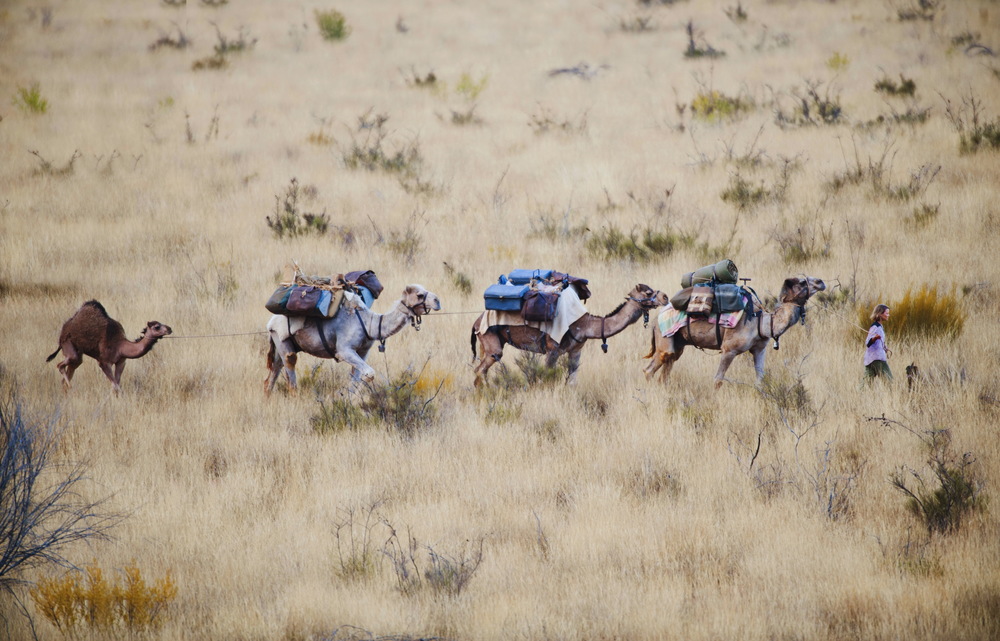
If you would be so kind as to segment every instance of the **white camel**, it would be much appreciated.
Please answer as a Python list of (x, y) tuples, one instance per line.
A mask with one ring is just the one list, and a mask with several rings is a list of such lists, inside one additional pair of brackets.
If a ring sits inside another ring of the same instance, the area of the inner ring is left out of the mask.
[(383, 344), (386, 339), (402, 330), (409, 324), (418, 329), (422, 316), (442, 308), (438, 296), (417, 283), (405, 287), (401, 298), (386, 315), (371, 312), (357, 297), (348, 296), (332, 318), (291, 317), (273, 314), (267, 325), (269, 336), (269, 347), (266, 362), (269, 373), (264, 386), (265, 395), (270, 394), (283, 369), (293, 394), (297, 388), (295, 369), (298, 352), (304, 352), (316, 357), (346, 362), (351, 365), (352, 386), (356, 386), (361, 380), (368, 382), (374, 381), (375, 371), (364, 361), (370, 349), (377, 341)]

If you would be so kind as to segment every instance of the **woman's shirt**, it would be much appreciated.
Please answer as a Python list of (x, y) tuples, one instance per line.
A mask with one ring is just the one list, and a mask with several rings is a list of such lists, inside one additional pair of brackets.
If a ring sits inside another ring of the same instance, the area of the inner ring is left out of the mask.
[[(870, 328), (865, 341), (866, 349), (864, 357), (864, 365), (866, 366), (875, 361), (887, 361), (887, 356), (885, 344), (885, 333), (881, 324), (875, 321)], [(871, 341), (876, 338), (874, 342)]]

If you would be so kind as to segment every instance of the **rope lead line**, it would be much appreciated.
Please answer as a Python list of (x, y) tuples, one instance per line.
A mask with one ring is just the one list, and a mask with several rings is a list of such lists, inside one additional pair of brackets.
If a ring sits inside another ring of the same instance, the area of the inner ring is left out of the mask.
[(179, 339), (202, 338), (233, 337), (238, 336), (261, 335), (265, 335), (269, 332), (263, 331), (259, 331), (255, 332), (246, 332), (242, 333), (220, 334), (202, 335), (182, 336), (176, 336), (172, 335), (161, 337), (164, 339)]

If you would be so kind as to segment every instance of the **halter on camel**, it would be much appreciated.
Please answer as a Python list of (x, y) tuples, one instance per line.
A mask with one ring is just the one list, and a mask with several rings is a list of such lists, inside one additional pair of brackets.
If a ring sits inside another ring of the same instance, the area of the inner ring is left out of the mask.
[[(774, 341), (773, 350), (779, 350), (779, 341), (781, 334), (774, 336), (773, 324), (774, 314), (770, 314), (770, 330), (769, 335), (764, 335), (762, 331), (762, 320), (763, 314), (758, 314), (757, 331), (759, 337), (765, 339), (771, 338)], [(800, 322), (804, 327), (806, 312), (804, 304), (796, 304), (798, 318), (794, 319), (787, 327), (791, 327), (796, 322)]]
[[(638, 299), (629, 295), (625, 297), (626, 301), (630, 300), (638, 303), (642, 308), (642, 312), (644, 323), (644, 328), (648, 328), (649, 314), (649, 310), (643, 304), (648, 303), (655, 302), (660, 290), (656, 290), (649, 297), (642, 299)], [(608, 347), (605, 327), (607, 316), (601, 317), (601, 337), (602, 342), (601, 346), (603, 353), (608, 353)], [(571, 338), (578, 343), (585, 342), (575, 337), (571, 330), (567, 332)]]
[[(420, 327), (422, 320), (422, 314), (427, 313), (426, 301), (422, 301), (412, 307), (407, 305), (401, 300), (397, 303), (410, 312), (408, 316), (411, 325), (415, 331), (420, 331)], [(382, 328), (384, 315), (379, 315), (378, 330), (375, 337), (371, 335), (365, 323), (361, 318), (361, 314), (355, 314), (368, 341), (379, 341), (378, 351), (384, 353), (387, 337), (382, 337)], [(423, 311), (420, 315), (416, 311), (416, 307), (423, 307)]]

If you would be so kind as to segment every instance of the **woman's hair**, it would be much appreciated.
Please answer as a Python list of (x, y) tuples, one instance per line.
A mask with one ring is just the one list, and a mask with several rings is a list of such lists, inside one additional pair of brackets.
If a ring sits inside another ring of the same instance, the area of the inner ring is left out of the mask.
[(888, 306), (884, 304), (877, 304), (874, 308), (870, 316), (870, 320), (873, 322), (877, 321), (883, 312), (889, 310)]

